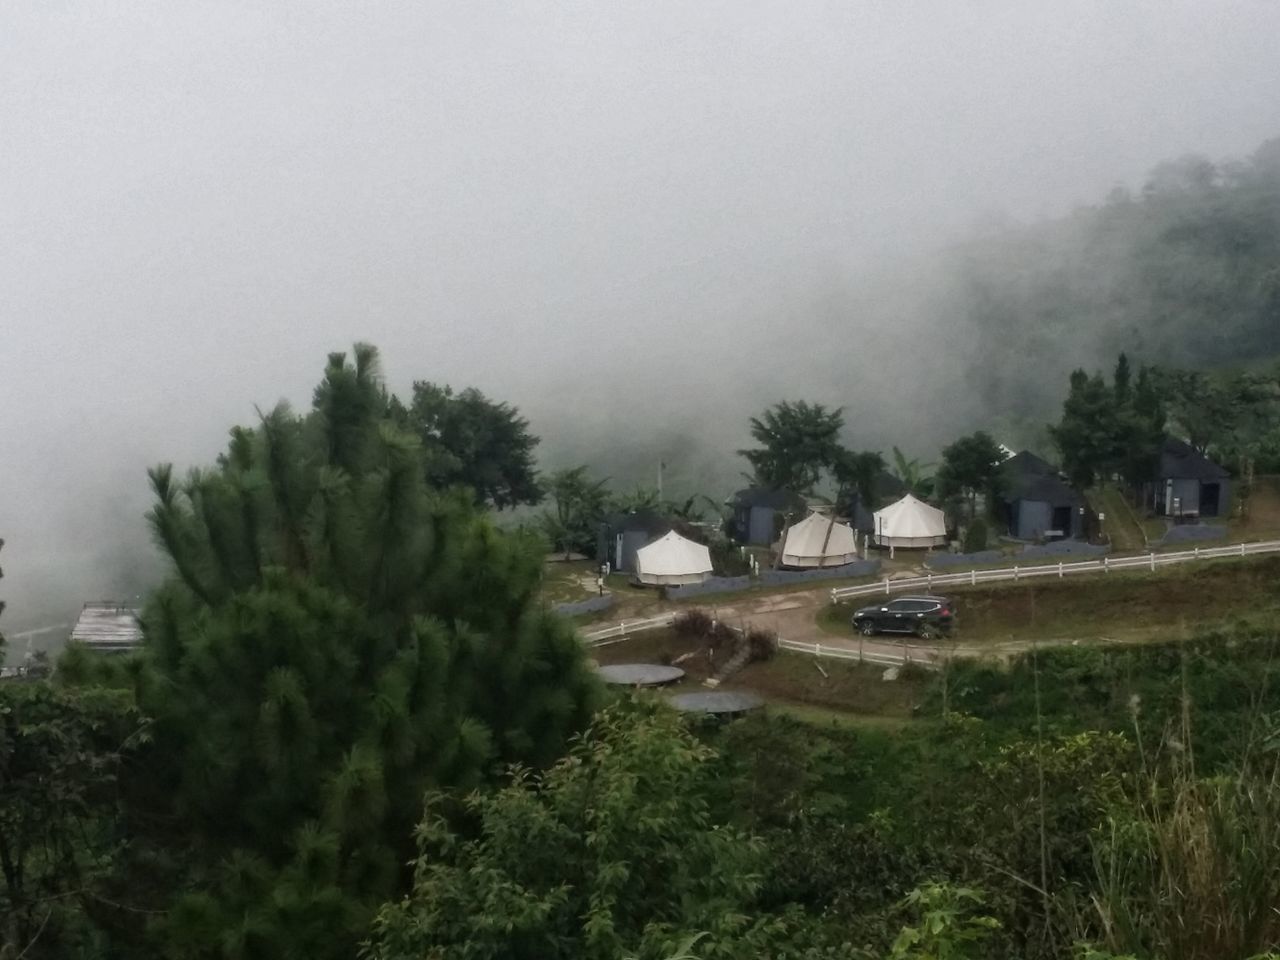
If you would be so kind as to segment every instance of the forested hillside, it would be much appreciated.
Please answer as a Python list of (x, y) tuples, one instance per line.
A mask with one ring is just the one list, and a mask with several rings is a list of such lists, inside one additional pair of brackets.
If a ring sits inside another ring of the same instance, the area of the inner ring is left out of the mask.
[(1145, 362), (1187, 367), (1210, 367), (1247, 362), (1280, 353), (1280, 140), (1271, 140), (1246, 161), (1216, 164), (1202, 157), (1187, 157), (1157, 166), (1139, 192), (1118, 187), (1102, 205), (1079, 210), (1065, 219), (1006, 229), (953, 250), (953, 270), (961, 295), (958, 305), (976, 337), (970, 386), (996, 411), (1023, 410), (1040, 414), (1061, 401), (1060, 388), (1070, 368), (1105, 361), (1123, 350)]

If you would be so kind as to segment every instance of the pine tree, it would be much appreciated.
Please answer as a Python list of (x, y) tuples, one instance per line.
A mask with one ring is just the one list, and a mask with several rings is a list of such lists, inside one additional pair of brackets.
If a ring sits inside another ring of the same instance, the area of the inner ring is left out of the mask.
[(162, 927), (169, 951), (181, 956), (350, 957), (375, 905), (403, 891), (423, 796), (430, 788), (472, 788), (514, 761), (537, 766), (552, 762), (593, 711), (597, 688), (572, 629), (538, 604), (539, 556), (533, 541), (500, 534), (465, 496), (439, 493), (426, 487), (419, 440), (391, 423), (374, 348), (360, 345), (352, 361), (333, 353), (306, 417), (281, 406), (261, 416), (257, 428), (237, 428), (217, 464), (179, 479), (167, 464), (149, 471), (157, 502), (148, 517), (157, 540), (173, 562), (174, 577), (152, 597), (143, 615), (147, 662), (136, 683), (139, 702), (156, 721), (149, 777), (163, 773), (174, 812), (192, 829), (204, 889), (181, 900)]

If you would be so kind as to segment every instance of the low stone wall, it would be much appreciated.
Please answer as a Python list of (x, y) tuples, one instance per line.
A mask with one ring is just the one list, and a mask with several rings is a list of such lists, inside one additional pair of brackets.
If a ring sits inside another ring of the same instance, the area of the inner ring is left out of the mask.
[(1101, 557), (1109, 552), (1110, 547), (1071, 540), (1062, 540), (1040, 545), (1026, 545), (1018, 553), (1006, 554), (998, 550), (988, 550), (971, 553), (938, 553), (931, 556), (924, 566), (930, 569), (941, 569), (959, 567), (967, 568), (981, 565), (1004, 564), (1014, 565), (1020, 562), (1054, 558), (1074, 558), (1085, 559)]
[(968, 567), (998, 563), (1007, 558), (1001, 550), (988, 550), (971, 553), (940, 553), (932, 554), (924, 564), (925, 568), (936, 569), (959, 566)]
[(816, 581), (874, 576), (880, 569), (880, 561), (876, 559), (856, 561), (839, 567), (818, 568), (803, 570), (776, 570), (770, 569), (761, 571), (760, 582), (765, 585), (775, 586)]
[(689, 584), (677, 586), (668, 586), (666, 590), (669, 598), (675, 600), (712, 594), (739, 591), (749, 589), (753, 584), (752, 578), (748, 575), (737, 577), (712, 577), (700, 584)]
[(602, 596), (591, 597), (585, 600), (559, 604), (552, 607), (553, 612), (569, 617), (601, 612), (610, 608), (613, 604), (613, 594), (606, 594)]
[(1110, 548), (1105, 545), (1097, 545), (1075, 540), (1063, 540), (1041, 545), (1034, 545), (1026, 547), (1017, 555), (1015, 559), (1039, 559), (1059, 557), (1063, 558), (1074, 557), (1084, 559), (1100, 557), (1110, 552)]

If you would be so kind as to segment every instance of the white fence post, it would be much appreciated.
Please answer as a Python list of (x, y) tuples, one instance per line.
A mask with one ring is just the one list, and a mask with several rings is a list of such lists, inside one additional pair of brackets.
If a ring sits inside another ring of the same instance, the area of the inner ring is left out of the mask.
[(1154, 572), (1156, 564), (1154, 550), (1150, 554), (1150, 570)]
[(1064, 573), (1063, 566), (1063, 562), (1060, 561), (1058, 565), (1058, 575), (1060, 579), (1063, 578)]
[(889, 586), (889, 579), (887, 576), (884, 581), (885, 594), (888, 595), (890, 591)]
[(971, 577), (971, 585), (976, 585), (976, 569), (971, 569), (970, 573)]
[(1109, 558), (1105, 554), (1102, 561), (1103, 569), (1104, 573), (1109, 571)]
[(626, 632), (626, 625), (624, 620), (619, 623), (619, 636), (625, 636)]
[(1016, 564), (1013, 569), (1014, 575), (1013, 579), (1016, 581), (1019, 579), (1019, 569)]
[(1243, 541), (1240, 545), (1240, 556), (1243, 557), (1247, 554), (1245, 549), (1246, 545)]
[(927, 589), (931, 594), (933, 584), (932, 580), (932, 576), (930, 573), (927, 577)]

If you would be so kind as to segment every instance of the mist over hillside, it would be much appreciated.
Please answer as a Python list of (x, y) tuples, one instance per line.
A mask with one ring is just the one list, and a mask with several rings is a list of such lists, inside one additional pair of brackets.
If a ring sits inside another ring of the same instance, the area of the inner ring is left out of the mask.
[[(83, 599), (137, 594), (160, 569), (144, 523), (148, 464), (206, 464), (224, 445), (227, 430), (283, 398), (304, 406), (326, 353), (364, 339), (380, 347), (390, 388), (404, 394), (416, 378), (477, 387), (528, 415), (546, 468), (585, 462), (620, 488), (653, 483), (661, 460), (670, 494), (723, 496), (739, 484), (747, 417), (786, 397), (844, 406), (851, 445), (931, 455), (959, 431), (992, 424), (1008, 442), (1030, 442), (1059, 399), (1069, 368), (1103, 364), (1122, 346), (1149, 360), (1226, 364), (1274, 349), (1275, 150), (1252, 153), (1277, 131), (1279, 10), (1268, 3), (1167, 3), (1129, 10), (1099, 0), (1044, 10), (1004, 1), (982, 7), (681, 4), (519, 10), (499, 5), (350, 8), (281, 4), (246, 12), (176, 1), (159, 11), (32, 8), (8, 18), (0, 37), (0, 124), (25, 132), (0, 153), (0, 229), (16, 241), (1, 261), (0, 535), (6, 539), (6, 632), (72, 616)], [(1148, 170), (1189, 152), (1216, 158), (1211, 172), (1195, 164)]]

